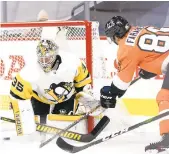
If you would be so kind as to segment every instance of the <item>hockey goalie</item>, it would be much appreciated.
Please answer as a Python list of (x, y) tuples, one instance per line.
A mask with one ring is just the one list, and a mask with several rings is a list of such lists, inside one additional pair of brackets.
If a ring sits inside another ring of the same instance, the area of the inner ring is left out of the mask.
[[(48, 117), (49, 114), (54, 117), (58, 115), (62, 115), (62, 121), (63, 118), (71, 117), (74, 115), (80, 115), (90, 109), (94, 105), (94, 100), (91, 85), (91, 78), (88, 70), (85, 65), (81, 60), (71, 53), (66, 52), (59, 49), (59, 44), (55, 41), (51, 39), (47, 39), (43, 38), (38, 42), (36, 50), (37, 60), (33, 65), (33, 67), (25, 66), (15, 77), (12, 82), (10, 91), (10, 95), (12, 99), (11, 105), (13, 110), (15, 120), (17, 135), (21, 136), (34, 133), (36, 130), (36, 126), (34, 118), (34, 115), (37, 115), (41, 118), (40, 123), (44, 123)], [(83, 111), (79, 109), (83, 105)], [(55, 124), (59, 124), (57, 123), (57, 119)], [(70, 121), (70, 118), (69, 119), (66, 121)], [(30, 61), (31, 64), (31, 58)]]

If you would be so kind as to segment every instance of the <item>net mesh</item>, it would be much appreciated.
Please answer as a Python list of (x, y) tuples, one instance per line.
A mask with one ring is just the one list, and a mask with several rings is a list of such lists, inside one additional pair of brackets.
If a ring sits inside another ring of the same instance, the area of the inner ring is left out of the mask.
[[(29, 23), (22, 23), (14, 25), (7, 24), (2, 26), (0, 34), (0, 40), (4, 50), (1, 51), (5, 54), (5, 49), (9, 48), (13, 48), (13, 52), (8, 52), (7, 55), (3, 54), (0, 58), (0, 75), (2, 80), (7, 83), (6, 85), (10, 86), (10, 82), (12, 79), (15, 73), (19, 72), (23, 68), (25, 64), (24, 55), (20, 52), (19, 54), (13, 53), (17, 50), (26, 50), (27, 47), (28, 49), (30, 44), (26, 45), (25, 43), (22, 49), (22, 42), (36, 42), (43, 37), (51, 37), (55, 39), (61, 49), (73, 52), (86, 62), (88, 68), (92, 75), (92, 79), (103, 77), (105, 73), (104, 72), (105, 68), (104, 63), (103, 56), (101, 52), (101, 48), (99, 43), (100, 39), (99, 32), (98, 27), (99, 29), (99, 24), (96, 22), (91, 22), (91, 27), (89, 23), (83, 22), (63, 22), (61, 23), (57, 22), (53, 22), (46, 26), (45, 23), (35, 23), (37, 24)], [(6, 95), (1, 95), (0, 104), (0, 109), (9, 110), (10, 108), (9, 102), (10, 102), (8, 97), (9, 91), (4, 94)], [(16, 44), (10, 43), (15, 42), (20, 43), (18, 48)], [(15, 67), (16, 63), (19, 64), (19, 67)], [(9, 63), (7, 59), (11, 59), (11, 63)], [(7, 66), (6, 68), (6, 63), (8, 63)]]
[[(32, 28), (25, 28), (19, 27), (17, 28), (2, 28), (1, 30), (0, 37), (0, 41), (27, 41), (25, 40), (33, 41), (40, 40), (43, 28), (44, 27)], [(86, 39), (86, 28), (81, 26), (77, 27), (79, 26), (73, 27), (75, 26), (59, 26), (59, 30), (64, 29), (66, 30), (66, 35), (65, 33), (66, 40), (82, 40)], [(99, 35), (98, 30), (96, 27), (92, 26), (91, 35), (93, 40), (99, 39)]]

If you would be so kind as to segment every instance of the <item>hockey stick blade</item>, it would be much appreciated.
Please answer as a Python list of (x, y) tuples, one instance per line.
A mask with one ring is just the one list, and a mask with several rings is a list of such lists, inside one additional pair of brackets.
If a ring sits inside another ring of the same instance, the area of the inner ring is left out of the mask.
[(57, 145), (62, 149), (71, 153), (75, 153), (81, 151), (90, 147), (98, 144), (102, 142), (104, 142), (111, 139), (112, 138), (119, 136), (132, 130), (136, 129), (141, 126), (145, 125), (157, 120), (166, 116), (169, 115), (169, 111), (164, 113), (163, 113), (156, 116), (148, 119), (142, 122), (141, 122), (129, 127), (115, 133), (109, 135), (105, 137), (92, 142), (83, 146), (78, 146), (80, 147), (74, 146), (68, 143), (61, 138), (58, 138), (58, 140), (56, 142)]
[[(88, 134), (82, 134), (70, 131), (66, 131), (62, 134), (60, 135), (63, 137), (68, 139), (73, 140), (80, 142), (89, 142), (96, 138), (100, 133), (107, 125), (110, 121), (110, 119), (108, 117), (104, 116), (99, 122), (93, 130)], [(50, 134), (54, 134), (58, 133), (63, 130), (61, 129), (56, 127), (50, 126), (43, 124), (36, 123), (37, 127), (36, 125), (36, 131)], [(8, 122), (15, 123), (15, 120), (8, 118), (4, 117), (0, 117), (0, 120), (6, 121)]]
[(90, 114), (102, 106), (98, 105), (90, 111), (88, 112), (79, 119), (75, 121), (64, 129), (58, 133), (57, 133), (50, 138), (44, 142), (40, 144), (39, 148), (41, 148), (48, 144), (58, 136), (61, 136), (61, 134), (68, 130), (77, 124), (81, 121), (87, 118)]
[(88, 135), (83, 136), (83, 141), (88, 142), (89, 142), (96, 138), (101, 132), (108, 124), (110, 121), (110, 120), (107, 116), (103, 116), (103, 117), (94, 128), (91, 132), (92, 133), (86, 134)]

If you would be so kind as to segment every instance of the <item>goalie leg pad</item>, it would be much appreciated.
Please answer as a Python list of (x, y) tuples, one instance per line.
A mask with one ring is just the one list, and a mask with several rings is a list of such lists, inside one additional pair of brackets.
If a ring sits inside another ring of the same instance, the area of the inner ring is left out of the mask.
[(35, 132), (36, 130), (36, 126), (34, 118), (34, 114), (32, 106), (30, 100), (12, 100), (11, 104), (13, 109), (14, 116), (16, 128), (17, 135), (20, 136), (27, 135)]

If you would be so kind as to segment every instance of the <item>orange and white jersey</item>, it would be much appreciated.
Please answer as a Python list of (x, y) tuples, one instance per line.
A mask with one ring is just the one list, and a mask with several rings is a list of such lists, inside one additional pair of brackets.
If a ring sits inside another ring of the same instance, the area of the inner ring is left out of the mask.
[(168, 28), (164, 28), (158, 29), (154, 27), (132, 27), (125, 37), (124, 37), (118, 41), (119, 47), (117, 54), (117, 60), (116, 60), (118, 67), (118, 73), (114, 76), (113, 80), (113, 84), (118, 88), (122, 90), (126, 90), (130, 84), (133, 78), (134, 73), (137, 67), (139, 67), (149, 72), (151, 72), (159, 75), (164, 74), (165, 74), (167, 66), (169, 62), (169, 26)]

